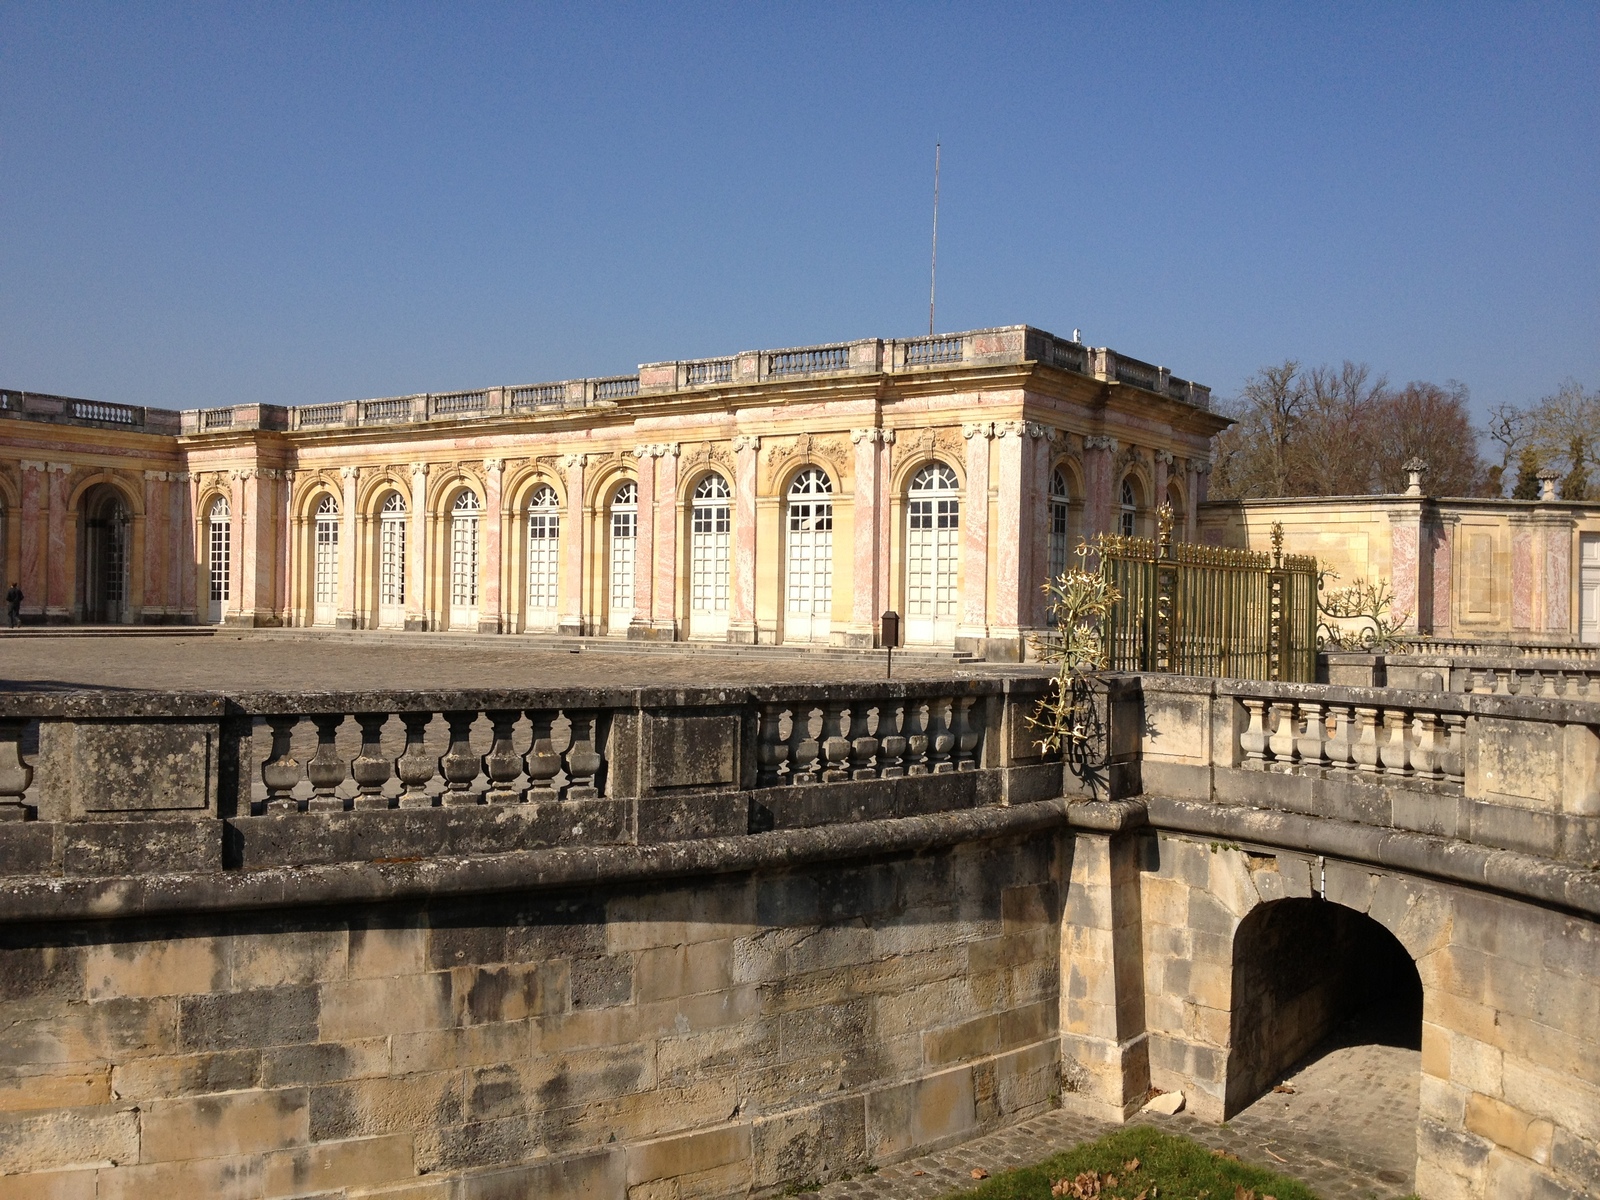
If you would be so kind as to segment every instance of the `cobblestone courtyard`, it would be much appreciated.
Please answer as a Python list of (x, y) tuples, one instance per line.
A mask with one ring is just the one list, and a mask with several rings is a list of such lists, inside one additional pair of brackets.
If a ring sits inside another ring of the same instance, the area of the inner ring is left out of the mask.
[[(1412, 1192), (1415, 1172), (1415, 1135), (1420, 1073), (1420, 1052), (1396, 1047), (1372, 1044), (1337, 1047), (1303, 1065), (1283, 1081), (1293, 1092), (1270, 1092), (1222, 1126), (1200, 1121), (1183, 1112), (1173, 1118), (1144, 1114), (1136, 1119), (1236, 1155), (1244, 1161), (1301, 1180), (1325, 1200), (1396, 1200)], [(928, 1156), (902, 1162), (871, 1175), (825, 1186), (818, 1200), (931, 1200), (976, 1185), (971, 1173), (976, 1168), (992, 1173), (1032, 1164), (1111, 1131), (1116, 1126), (1073, 1110), (1069, 1105), (1023, 1123)]]
[[(464, 635), (348, 635), (323, 638), (273, 632), (221, 633), (210, 636), (6, 636), (0, 630), (0, 689), (87, 687), (171, 689), (302, 690), (730, 684), (884, 679), (884, 656), (878, 653), (835, 656), (788, 650), (706, 651), (692, 646), (662, 650), (573, 649), (531, 638)], [(983, 665), (896, 655), (894, 678), (942, 678), (994, 669)]]

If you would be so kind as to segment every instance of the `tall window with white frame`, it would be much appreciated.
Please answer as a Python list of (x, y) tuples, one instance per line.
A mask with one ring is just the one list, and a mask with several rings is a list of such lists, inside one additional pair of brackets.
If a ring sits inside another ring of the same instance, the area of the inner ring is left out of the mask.
[(731, 490), (721, 474), (710, 473), (699, 481), (692, 497), (690, 551), (690, 636), (722, 636), (727, 632), (731, 568)]
[(326, 494), (319, 501), (314, 520), (313, 588), (313, 623), (317, 625), (330, 625), (335, 624), (339, 597), (339, 551), (340, 517), (338, 504), (332, 495)]
[(1138, 507), (1135, 486), (1131, 478), (1125, 476), (1120, 484), (1119, 505), (1119, 526), (1118, 531), (1122, 536), (1129, 537), (1135, 536), (1137, 525), (1137, 517)]
[(625, 632), (634, 612), (634, 570), (638, 517), (638, 490), (636, 482), (630, 480), (621, 484), (613, 494), (610, 515), (610, 574), (608, 628), (613, 633)]
[(935, 645), (953, 641), (958, 605), (960, 506), (958, 481), (951, 467), (935, 461), (920, 469), (911, 482), (908, 500), (906, 563), (906, 641)]
[(450, 628), (475, 629), (478, 617), (478, 550), (480, 503), (472, 490), (463, 490), (454, 502), (450, 527), (451, 550), (450, 591)]
[(1070, 552), (1069, 539), (1069, 495), (1066, 479), (1062, 471), (1058, 468), (1053, 470), (1049, 481), (1048, 512), (1049, 529), (1048, 558), (1050, 576), (1052, 580), (1060, 577), (1067, 569)]
[(230, 598), (231, 572), (231, 517), (228, 499), (220, 496), (213, 501), (208, 514), (208, 554), (209, 596), (208, 619), (213, 625), (221, 622), (224, 608)]
[(832, 587), (833, 485), (828, 473), (814, 465), (801, 471), (790, 484), (787, 496), (787, 597), (784, 634), (785, 641), (826, 641), (831, 629)]
[(405, 618), (407, 531), (408, 514), (405, 500), (399, 492), (390, 492), (380, 508), (379, 528), (379, 626), (384, 627), (403, 627)]
[(559, 501), (552, 487), (543, 484), (533, 493), (528, 505), (528, 577), (526, 626), (533, 628), (550, 628), (557, 624), (559, 565)]

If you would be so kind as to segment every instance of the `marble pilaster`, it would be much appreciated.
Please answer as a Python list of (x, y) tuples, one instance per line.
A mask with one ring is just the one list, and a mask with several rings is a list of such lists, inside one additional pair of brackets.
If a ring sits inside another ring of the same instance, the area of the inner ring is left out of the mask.
[(879, 612), (877, 582), (881, 571), (880, 556), (882, 522), (880, 518), (882, 487), (880, 468), (884, 429), (864, 428), (852, 431), (851, 438), (855, 448), (855, 481), (852, 559), (852, 597), (851, 616), (846, 635), (849, 644), (867, 647), (875, 645)]
[(655, 524), (654, 516), (656, 497), (656, 462), (661, 452), (660, 446), (640, 445), (635, 448), (637, 471), (636, 483), (638, 512), (635, 541), (634, 610), (629, 629), (629, 637), (649, 638), (653, 636)]
[(1085, 487), (1083, 536), (1091, 542), (1098, 534), (1113, 532), (1112, 514), (1115, 510), (1115, 501), (1112, 494), (1116, 481), (1112, 478), (1113, 457), (1119, 448), (1116, 439), (1106, 436), (1088, 436), (1083, 439)]
[[(970, 639), (980, 643), (988, 637), (989, 531), (989, 507), (991, 442), (998, 434), (994, 422), (964, 423), (966, 485), (962, 529), (961, 561), (962, 575), (961, 617), (957, 630), (957, 639)], [(982, 650), (981, 644), (971, 648)]]
[(427, 626), (427, 605), (425, 591), (427, 552), (426, 544), (427, 524), (426, 516), (428, 463), (410, 463), (411, 488), (409, 500), (405, 570), (406, 577), (405, 596), (405, 627), (409, 630), (425, 630)]
[(760, 437), (754, 435), (741, 435), (733, 438), (732, 444), (737, 457), (734, 488), (732, 579), (730, 603), (729, 641), (754, 645), (757, 639), (756, 618), (757, 534), (756, 509), (757, 471)]
[(46, 606), (44, 565), (41, 550), (48, 538), (47, 526), (48, 516), (45, 494), (45, 463), (23, 459), (21, 466), (21, 527), (19, 533), (19, 554), (18, 582), (24, 594), (23, 613), (42, 614)]
[(341, 468), (342, 493), (340, 499), (340, 545), (338, 549), (338, 599), (335, 625), (341, 629), (357, 628), (356, 572), (357, 522), (357, 491), (359, 480), (359, 468), (347, 466)]
[(680, 446), (676, 443), (668, 443), (657, 448), (660, 452), (656, 470), (656, 493), (653, 603), (652, 618), (657, 635), (670, 640), (677, 640), (677, 590), (679, 516), (677, 498)]
[(503, 629), (502, 620), (503, 505), (502, 492), (503, 468), (502, 459), (484, 459), (485, 485), (483, 528), (483, 550), (478, 632), (499, 633)]
[(992, 636), (1016, 640), (1023, 625), (1026, 581), (1023, 572), (1023, 550), (1025, 466), (1029, 457), (1025, 452), (1025, 444), (1032, 446), (1024, 421), (1004, 421), (995, 424), (996, 466), (999, 475), (997, 514), (998, 527), (1008, 533), (997, 540), (994, 607), (990, 623)]
[(48, 513), (44, 573), (46, 582), (45, 601), (47, 621), (67, 621), (73, 614), (73, 588), (72, 551), (68, 507), (70, 494), (72, 465), (65, 463), (46, 463), (48, 483)]
[[(584, 510), (586, 454), (566, 455), (563, 461), (569, 512), (572, 516), (560, 540), (558, 629), (562, 634), (579, 635), (586, 633), (583, 609), (585, 545), (588, 523), (581, 518)], [(604, 509), (602, 505), (600, 518), (604, 520)]]
[(147, 622), (159, 622), (172, 611), (165, 585), (167, 560), (170, 556), (172, 539), (167, 520), (166, 494), (169, 488), (167, 471), (144, 471), (145, 536), (143, 549), (144, 577), (143, 604), (140, 618)]

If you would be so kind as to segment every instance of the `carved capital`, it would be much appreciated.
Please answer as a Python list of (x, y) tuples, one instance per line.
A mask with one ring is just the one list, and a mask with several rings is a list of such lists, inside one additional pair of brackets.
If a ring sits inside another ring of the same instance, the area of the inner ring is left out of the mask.
[(416, 462), (410, 464), (410, 472), (414, 477), (420, 476), (425, 478), (428, 474), (430, 469), (430, 465), (425, 463)]
[(1024, 430), (1027, 436), (1034, 439), (1042, 438), (1049, 442), (1053, 442), (1056, 437), (1056, 430), (1039, 422), (1027, 421), (1024, 425)]
[(988, 439), (996, 436), (996, 424), (991, 422), (977, 422), (973, 423), (964, 423), (962, 427), (962, 436), (969, 440), (976, 437), (981, 437)]
[(24, 472), (32, 471), (39, 472), (43, 472), (47, 469), (45, 462), (37, 460), (20, 460), (19, 465), (20, 469)]
[(340, 468), (340, 474), (343, 479), (347, 481), (355, 480), (359, 474), (359, 468), (351, 466), (345, 466)]
[(1193, 471), (1197, 474), (1208, 474), (1212, 472), (1213, 468), (1213, 462), (1209, 459), (1199, 459), (1193, 461), (1192, 466)]
[(650, 444), (640, 443), (633, 448), (633, 454), (636, 460), (642, 460), (654, 456), (655, 448)]
[(164, 471), (147, 470), (142, 473), (145, 480), (154, 482), (165, 481), (168, 477), (168, 473)]
[(1116, 439), (1108, 436), (1100, 435), (1084, 437), (1084, 447), (1086, 451), (1102, 451), (1108, 453), (1115, 453), (1118, 448), (1118, 443)]
[(69, 463), (53, 462), (47, 462), (45, 466), (48, 473), (53, 473), (70, 474), (73, 469), (73, 464)]
[(1156, 462), (1164, 464), (1170, 468), (1174, 462), (1174, 457), (1173, 453), (1167, 450), (1158, 449), (1154, 453), (1154, 457)]
[(188, 471), (182, 471), (169, 473), (169, 477), (174, 481), (183, 482), (190, 482), (196, 478), (196, 474)]
[(491, 473), (496, 473), (502, 470), (504, 464), (502, 459), (495, 458), (486, 458), (483, 463), (485, 471)]
[(656, 444), (653, 448), (653, 452), (658, 456), (667, 457), (678, 457), (681, 452), (681, 448), (678, 442)]
[(732, 440), (732, 445), (735, 452), (740, 453), (748, 451), (753, 452), (759, 450), (761, 439), (759, 435), (737, 435)]
[(563, 457), (562, 464), (566, 470), (574, 470), (583, 468), (587, 461), (587, 455), (582, 453), (570, 454)]
[(857, 444), (864, 442), (879, 444), (884, 440), (884, 431), (875, 427), (852, 430), (850, 436), (852, 443)]

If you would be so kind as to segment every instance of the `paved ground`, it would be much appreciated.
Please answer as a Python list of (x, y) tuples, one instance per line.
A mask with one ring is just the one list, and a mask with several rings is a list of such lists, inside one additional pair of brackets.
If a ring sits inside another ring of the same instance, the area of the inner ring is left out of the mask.
[[(1418, 1051), (1379, 1045), (1339, 1046), (1303, 1066), (1283, 1081), (1294, 1093), (1269, 1093), (1223, 1127), (1198, 1121), (1183, 1112), (1175, 1117), (1143, 1116), (1137, 1119), (1235, 1154), (1245, 1161), (1302, 1180), (1324, 1200), (1391, 1200), (1408, 1195), (1413, 1189), (1420, 1060)], [(974, 1186), (971, 1170), (979, 1167), (992, 1173), (1033, 1163), (1110, 1131), (1114, 1126), (1065, 1108), (939, 1153), (897, 1164), (872, 1175), (824, 1186), (818, 1200), (930, 1200)]]
[[(6, 638), (0, 630), (0, 690), (87, 687), (172, 689), (286, 689), (307, 690), (436, 687), (529, 687), (598, 684), (723, 684), (882, 679), (884, 659), (878, 654), (839, 658), (795, 652), (697, 653), (693, 651), (582, 651), (542, 648), (532, 639), (423, 636), (408, 644), (403, 635), (369, 639), (311, 640), (284, 634), (222, 634), (206, 637), (94, 636)], [(894, 666), (895, 678), (947, 678), (996, 669), (949, 660), (940, 663), (899, 659)]]

